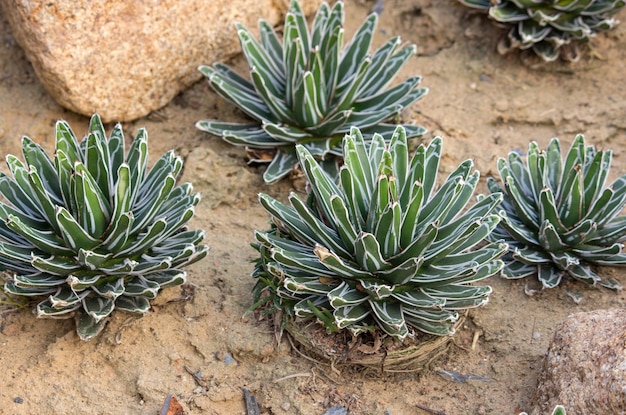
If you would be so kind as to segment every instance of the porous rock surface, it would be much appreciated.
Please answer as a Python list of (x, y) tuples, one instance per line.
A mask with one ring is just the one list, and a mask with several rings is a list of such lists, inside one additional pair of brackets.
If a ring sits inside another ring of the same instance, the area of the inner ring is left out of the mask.
[(532, 411), (533, 415), (549, 414), (557, 404), (563, 405), (568, 415), (573, 414), (607, 415), (626, 414), (626, 309), (611, 309), (578, 313), (571, 315), (557, 327), (551, 341), (540, 377), (536, 394), (536, 408)]
[[(16, 40), (24, 50), (42, 84), (55, 100), (68, 109), (86, 115), (98, 112), (104, 121), (129, 121), (145, 115), (165, 105), (182, 90), (201, 78), (198, 66), (224, 60), (240, 51), (234, 23), (241, 22), (252, 30), (256, 30), (258, 18), (263, 18), (274, 24), (281, 23), (289, 4), (289, 0), (93, 0), (0, 0)], [(301, 5), (309, 15), (316, 10), (321, 0), (303, 0)]]

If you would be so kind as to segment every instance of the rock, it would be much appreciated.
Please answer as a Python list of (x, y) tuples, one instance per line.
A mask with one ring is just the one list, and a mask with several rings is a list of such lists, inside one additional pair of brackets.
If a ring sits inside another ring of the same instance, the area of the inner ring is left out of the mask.
[[(181, 91), (202, 77), (197, 66), (227, 59), (240, 51), (234, 23), (241, 22), (251, 29), (257, 28), (257, 21), (261, 16), (273, 24), (281, 23), (289, 4), (288, 0), (187, 0), (136, 0), (78, 0), (69, 2), (62, 0), (0, 0), (10, 24), (15, 38), (24, 50), (43, 86), (61, 105), (86, 116), (98, 111), (104, 122), (133, 120), (165, 105)], [(308, 14), (316, 10), (321, 0), (308, 0), (303, 2), (303, 7)]]
[(605, 415), (623, 413), (626, 409), (626, 309), (612, 309), (573, 314), (556, 327), (539, 380), (537, 392), (534, 401), (538, 403), (531, 414), (536, 415), (549, 414), (558, 403), (564, 405), (567, 414), (586, 414)]

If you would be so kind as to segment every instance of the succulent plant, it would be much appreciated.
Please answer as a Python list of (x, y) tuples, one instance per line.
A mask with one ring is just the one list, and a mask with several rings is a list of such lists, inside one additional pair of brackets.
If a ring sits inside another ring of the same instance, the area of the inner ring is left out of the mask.
[[(372, 54), (368, 54), (377, 21), (377, 14), (371, 14), (357, 31), (349, 45), (343, 50), (343, 3), (339, 0), (331, 9), (326, 2), (321, 4), (310, 32), (299, 2), (292, 0), (284, 25), (282, 43), (270, 24), (264, 20), (259, 21), (260, 42), (241, 24), (236, 25), (243, 52), (250, 68), (250, 82), (223, 63), (199, 67), (217, 93), (240, 108), (244, 113), (256, 121), (254, 124), (203, 120), (196, 123), (197, 128), (218, 136), (235, 145), (246, 146), (252, 154), (259, 151), (264, 154), (275, 151), (263, 177), (267, 183), (275, 182), (287, 174), (297, 165), (296, 144), (302, 144), (317, 158), (326, 160), (326, 169), (337, 171), (336, 156), (341, 156), (341, 139), (354, 126), (358, 126), (364, 136), (369, 137), (375, 132), (391, 135), (396, 125), (382, 123), (399, 114), (402, 109), (420, 99), (428, 90), (417, 87), (422, 79), (416, 75), (390, 88), (386, 88), (401, 68), (417, 52), (414, 45), (401, 47), (400, 37), (393, 37)], [(422, 135), (426, 130), (421, 126), (404, 125), (409, 137)], [(259, 156), (257, 161), (269, 161)]]
[(471, 172), (473, 164), (469, 159), (456, 168), (437, 191), (435, 186), (442, 145), (441, 138), (436, 138), (427, 146), (421, 145), (410, 159), (404, 128), (397, 127), (388, 145), (380, 134), (374, 134), (369, 147), (358, 128), (353, 128), (343, 141), (345, 164), (341, 167), (339, 184), (323, 170), (309, 151), (299, 144), (296, 148), (301, 166), (310, 184), (310, 191), (305, 201), (293, 192), (289, 197), (290, 206), (262, 193), (260, 203), (271, 215), (272, 229), (255, 233), (260, 256), (253, 274), (257, 281), (254, 290), (257, 307), (266, 306), (268, 311), (281, 310), (287, 318), (319, 319), (329, 332), (348, 328), (355, 335), (380, 328), (389, 335), (402, 340), (415, 329), (437, 335), (452, 335), (460, 312), (486, 303), (492, 290), (489, 286), (470, 285), (500, 271), (504, 263), (497, 258), (507, 250), (506, 244), (494, 242), (473, 250), (497, 225), (499, 217), (492, 213), (501, 200), (502, 194), (493, 194), (482, 198), (467, 210), (461, 213), (472, 196), (479, 177), (479, 172)]
[(574, 42), (587, 41), (597, 33), (611, 29), (619, 22), (611, 17), (625, 5), (625, 0), (459, 0), (463, 5), (488, 11), (490, 18), (502, 26), (510, 27), (507, 40), (507, 45), (501, 44), (503, 52), (514, 49), (532, 49), (535, 53), (546, 61), (552, 61), (558, 58), (562, 46)]
[(202, 258), (208, 253), (208, 246), (200, 244), (205, 231), (184, 228), (200, 199), (188, 182), (176, 187), (176, 178), (183, 166), (182, 160), (171, 151), (164, 154), (148, 169), (148, 137), (145, 129), (139, 130), (126, 155), (122, 125), (115, 126), (108, 140), (99, 115), (91, 118), (88, 134), (79, 142), (68, 124), (62, 120), (56, 124), (56, 143), (54, 159), (50, 159), (41, 146), (26, 137), (21, 140), (24, 162), (9, 154), (6, 159), (12, 177), (0, 172), (0, 191), (4, 199), (0, 206), (0, 267), (8, 277), (3, 289), (13, 296), (47, 297), (36, 305), (37, 317), (65, 318), (76, 316), (78, 335), (86, 341), (99, 333), (107, 316), (115, 309), (142, 314), (150, 310), (149, 300), (155, 298), (161, 288), (185, 283), (186, 273), (180, 268)]
[(559, 140), (555, 138), (551, 140), (546, 150), (541, 150), (536, 142), (530, 143), (525, 163), (516, 151), (509, 152), (508, 159), (498, 159), (498, 168), (504, 189), (492, 178), (488, 178), (487, 185), (491, 192), (505, 194), (500, 213), (502, 220), (490, 237), (497, 239), (502, 239), (510, 245), (510, 252), (504, 257), (506, 265), (501, 274), (507, 278), (522, 278), (536, 273), (544, 288), (556, 287), (561, 281), (564, 274), (591, 284), (597, 284), (616, 289), (620, 288), (619, 283), (611, 279), (602, 279), (592, 270), (591, 265), (626, 265), (626, 254), (622, 253), (622, 243), (626, 238), (626, 216), (618, 216), (626, 204), (626, 175), (619, 177), (609, 186), (605, 185), (609, 171), (612, 155), (612, 151), (598, 151), (592, 146), (586, 146), (583, 135), (577, 135), (563, 161)]
[[(556, 405), (551, 415), (566, 415), (566, 412), (564, 406), (560, 405)], [(523, 412), (518, 415), (529, 415), (525, 412)]]

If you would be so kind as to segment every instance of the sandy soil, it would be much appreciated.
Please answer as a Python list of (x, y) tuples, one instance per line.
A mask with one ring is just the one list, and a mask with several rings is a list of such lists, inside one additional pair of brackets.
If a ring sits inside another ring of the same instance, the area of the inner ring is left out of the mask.
[[(299, 184), (288, 180), (269, 187), (262, 182), (260, 169), (246, 166), (243, 150), (194, 129), (194, 122), (203, 118), (242, 117), (201, 82), (181, 94), (166, 107), (124, 127), (129, 136), (145, 125), (150, 133), (152, 158), (174, 147), (186, 160), (183, 181), (191, 181), (204, 198), (191, 225), (206, 229), (210, 256), (189, 268), (189, 286), (164, 290), (147, 316), (137, 320), (118, 312), (100, 336), (87, 344), (77, 338), (72, 320), (38, 320), (27, 310), (12, 311), (3, 306), (0, 316), (0, 414), (156, 414), (168, 394), (174, 394), (189, 414), (245, 414), (242, 387), (257, 397), (263, 414), (320, 414), (337, 404), (356, 414), (426, 414), (417, 404), (448, 414), (514, 414), (532, 407), (532, 393), (554, 326), (572, 312), (626, 306), (625, 294), (566, 281), (558, 288), (530, 297), (524, 294), (525, 281), (511, 282), (495, 277), (489, 281), (495, 290), (490, 304), (473, 312), (455, 340), (456, 346), (425, 375), (403, 374), (378, 377), (345, 370), (339, 374), (297, 356), (284, 341), (276, 350), (273, 336), (267, 324), (241, 318), (251, 302), (252, 231), (266, 228), (268, 217), (255, 201), (258, 191), (282, 197)], [(428, 127), (427, 139), (439, 134), (445, 138), (442, 175), (467, 158), (473, 158), (483, 177), (493, 174), (496, 158), (513, 149), (525, 150), (530, 139), (544, 146), (555, 135), (568, 145), (577, 133), (584, 133), (591, 144), (614, 151), (612, 177), (626, 172), (626, 24), (596, 39), (583, 59), (577, 63), (542, 64), (528, 55), (499, 56), (495, 50), (500, 31), (484, 19), (452, 1), (384, 0), (377, 40), (379, 44), (394, 34), (419, 45), (420, 53), (402, 72), (401, 77), (420, 74), (431, 93), (404, 113), (405, 119)], [(26, 134), (51, 150), (54, 143), (53, 129), (56, 119), (67, 119), (79, 135), (87, 129), (88, 118), (62, 110), (42, 88), (0, 14), (0, 146), (2, 153), (20, 154), (19, 137)], [(375, 2), (346, 0), (349, 31), (361, 23)], [(437, 369), (473, 374), (493, 380), (454, 383), (439, 376)], [(603, 269), (626, 285), (626, 273), (620, 269)], [(567, 291), (579, 292), (584, 298), (579, 305), (571, 301)], [(480, 334), (474, 349), (470, 347), (475, 332)], [(232, 63), (240, 68), (245, 65), (239, 56)]]

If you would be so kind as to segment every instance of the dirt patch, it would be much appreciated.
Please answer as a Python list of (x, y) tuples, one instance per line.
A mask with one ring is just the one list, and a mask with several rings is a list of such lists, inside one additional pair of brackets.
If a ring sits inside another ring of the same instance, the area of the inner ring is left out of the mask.
[[(100, 337), (86, 344), (77, 339), (72, 321), (38, 320), (27, 310), (0, 314), (0, 364), (3, 370), (0, 413), (156, 414), (168, 394), (174, 394), (189, 414), (244, 414), (243, 387), (257, 397), (264, 414), (321, 414), (332, 405), (341, 405), (355, 414), (428, 414), (418, 405), (451, 414), (513, 414), (529, 409), (544, 354), (556, 324), (572, 312), (626, 307), (625, 293), (590, 287), (567, 280), (558, 288), (530, 297), (524, 294), (525, 281), (510, 282), (495, 276), (488, 281), (495, 288), (489, 305), (473, 311), (454, 340), (455, 346), (424, 375), (406, 374), (378, 376), (345, 369), (338, 373), (294, 354), (285, 341), (274, 349), (274, 334), (266, 323), (242, 318), (251, 301), (254, 250), (249, 247), (254, 229), (266, 229), (268, 217), (255, 201), (259, 191), (282, 197), (302, 187), (288, 179), (270, 187), (261, 180), (262, 168), (246, 166), (244, 151), (194, 129), (195, 121), (207, 118), (242, 118), (241, 114), (214, 94), (204, 80), (179, 95), (171, 104), (140, 120), (123, 125), (128, 136), (142, 127), (149, 129), (151, 157), (156, 158), (172, 147), (187, 160), (183, 180), (191, 182), (204, 197), (190, 226), (206, 229), (210, 256), (189, 268), (189, 287), (164, 290), (147, 316), (136, 320), (123, 313), (115, 314)], [(577, 133), (583, 133), (591, 144), (614, 151), (612, 177), (626, 172), (626, 23), (592, 41), (591, 50), (577, 64), (544, 64), (527, 55), (498, 56), (496, 46), (501, 32), (484, 18), (450, 0), (440, 1), (410, 0), (360, 1), (346, 1), (348, 33), (356, 28), (374, 5), (383, 6), (377, 37), (378, 44), (396, 35), (419, 46), (421, 53), (402, 70), (401, 77), (420, 75), (430, 94), (403, 113), (405, 119), (429, 128), (427, 140), (438, 134), (444, 137), (443, 175), (470, 157), (482, 175), (479, 191), (485, 191), (484, 178), (495, 172), (495, 160), (513, 149), (525, 150), (532, 139), (544, 147), (552, 137), (559, 136), (566, 147)], [(54, 121), (65, 118), (79, 135), (87, 129), (88, 119), (61, 109), (42, 88), (13, 38), (5, 20), (0, 16), (0, 146), (3, 154), (21, 154), (19, 137), (26, 134), (51, 151), (54, 144)], [(469, 374), (489, 379), (455, 383), (441, 371)], [(626, 275), (622, 269), (601, 270), (626, 285)], [(568, 290), (580, 293), (584, 299), (577, 305), (568, 295)], [(240, 57), (232, 64), (244, 68)]]

